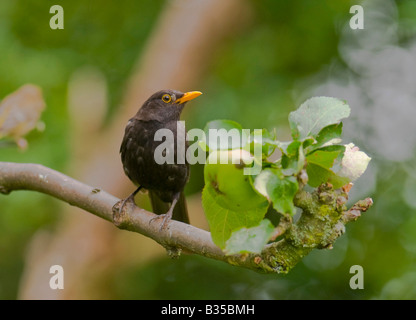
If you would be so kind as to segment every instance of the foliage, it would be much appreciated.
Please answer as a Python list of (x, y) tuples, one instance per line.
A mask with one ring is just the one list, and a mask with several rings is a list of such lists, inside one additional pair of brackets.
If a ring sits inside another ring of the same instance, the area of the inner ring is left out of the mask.
[[(225, 143), (216, 144), (208, 143), (207, 147), (210, 152), (205, 167), (205, 187), (203, 193), (203, 204), (210, 227), (213, 241), (228, 253), (260, 252), (272, 237), (273, 233), (269, 220), (264, 218), (270, 204), (279, 216), (294, 216), (297, 211), (294, 202), (295, 195), (307, 183), (311, 187), (317, 187), (328, 182), (336, 189), (341, 188), (364, 173), (370, 159), (361, 151), (359, 157), (351, 156), (352, 147), (341, 145), (342, 120), (350, 115), (350, 108), (345, 102), (335, 98), (323, 97), (314, 97), (303, 103), (297, 110), (290, 113), (289, 120), (293, 140), (285, 142), (270, 138), (273, 136), (264, 129), (253, 131), (249, 138), (243, 136), (238, 144), (228, 144), (228, 152)], [(240, 125), (234, 122), (223, 120), (217, 120), (207, 124), (206, 131), (210, 128), (221, 129), (224, 137), (220, 142), (228, 142), (227, 130), (243, 131)], [(250, 166), (255, 167), (257, 161), (261, 163), (261, 171), (255, 174), (248, 174), (243, 170)], [(277, 160), (270, 160), (272, 147), (277, 147), (283, 155)], [(232, 157), (223, 161), (219, 155), (239, 155), (240, 164), (232, 164)], [(256, 156), (256, 149), (262, 154)], [(261, 133), (265, 133), (264, 139)]]

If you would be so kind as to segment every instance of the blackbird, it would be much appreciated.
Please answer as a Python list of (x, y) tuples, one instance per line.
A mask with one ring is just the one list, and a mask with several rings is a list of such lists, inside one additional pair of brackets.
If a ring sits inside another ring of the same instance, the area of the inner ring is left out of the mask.
[[(189, 224), (189, 219), (183, 190), (189, 178), (190, 171), (189, 164), (185, 161), (178, 161), (177, 140), (185, 144), (185, 153), (188, 146), (185, 138), (185, 129), (182, 122), (179, 122), (181, 113), (186, 103), (202, 94), (199, 90), (185, 93), (174, 90), (162, 90), (155, 93), (148, 99), (144, 103), (135, 116), (128, 121), (120, 149), (122, 163), (125, 174), (138, 187), (130, 196), (123, 200), (120, 206), (120, 212), (127, 201), (134, 201), (134, 196), (143, 188), (148, 190), (154, 213), (159, 214), (163, 220), (160, 229), (172, 218)], [(168, 129), (173, 133), (174, 143), (163, 150), (163, 156), (170, 152), (174, 152), (174, 162), (159, 164), (155, 157), (156, 148), (165, 142), (155, 138), (156, 132), (161, 129)]]

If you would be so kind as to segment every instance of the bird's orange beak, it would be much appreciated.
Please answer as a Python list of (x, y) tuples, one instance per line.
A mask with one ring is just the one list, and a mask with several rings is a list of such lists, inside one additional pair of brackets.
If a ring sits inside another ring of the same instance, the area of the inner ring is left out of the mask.
[(189, 101), (201, 95), (203, 93), (199, 91), (190, 91), (192, 92), (187, 92), (180, 98), (175, 101), (177, 103), (181, 104), (185, 102)]

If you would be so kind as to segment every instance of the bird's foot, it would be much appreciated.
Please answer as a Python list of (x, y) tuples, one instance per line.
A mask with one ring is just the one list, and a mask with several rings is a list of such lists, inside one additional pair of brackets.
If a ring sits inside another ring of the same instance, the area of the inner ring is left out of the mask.
[(149, 221), (149, 224), (153, 222), (152, 221), (160, 219), (164, 219), (163, 220), (160, 226), (159, 231), (161, 231), (165, 228), (166, 224), (167, 223), (171, 220), (172, 214), (173, 213), (169, 211), (166, 214), (162, 214), (157, 216), (153, 218)]
[(126, 219), (127, 217), (126, 210), (127, 206), (125, 205), (135, 205), (134, 200), (134, 196), (130, 196), (117, 202), (113, 207), (112, 209), (113, 215), (113, 222), (114, 222), (116, 226), (121, 227), (121, 226)]
[(149, 224), (154, 220), (161, 218), (163, 218), (159, 231), (163, 231), (161, 230), (165, 227), (166, 223), (170, 221), (172, 217), (173, 213), (173, 211), (180, 195), (180, 193), (178, 193), (173, 200), (171, 205), (169, 209), (166, 214), (162, 214), (156, 217), (151, 219), (149, 222)]
[(112, 209), (114, 214), (115, 213), (117, 209), (120, 216), (122, 214), (126, 203), (130, 203), (134, 205), (135, 205), (134, 199), (136, 194), (143, 188), (140, 185), (135, 191), (126, 198), (117, 202)]

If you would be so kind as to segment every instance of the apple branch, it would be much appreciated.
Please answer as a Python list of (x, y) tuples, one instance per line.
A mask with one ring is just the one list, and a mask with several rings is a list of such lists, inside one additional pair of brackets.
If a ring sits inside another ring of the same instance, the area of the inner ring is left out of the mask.
[(128, 203), (120, 213), (117, 206), (121, 200), (98, 188), (89, 186), (52, 169), (36, 164), (0, 162), (0, 193), (7, 195), (12, 191), (21, 190), (30, 190), (44, 193), (80, 208), (108, 221), (112, 222), (119, 228), (139, 233), (151, 238), (166, 248), (171, 255), (176, 256), (182, 250), (261, 272), (278, 273), (287, 272), (308, 253), (314, 248), (326, 248), (331, 247), (336, 238), (343, 233), (345, 223), (355, 220), (372, 205), (371, 199), (362, 200), (356, 203), (350, 210), (346, 210), (345, 205), (347, 194), (341, 190), (332, 190), (327, 185), (310, 194), (304, 191), (299, 192), (295, 199), (295, 204), (304, 211), (298, 222), (288, 227), (281, 240), (267, 245), (260, 254), (241, 254), (228, 256), (218, 247), (213, 243), (209, 232), (175, 220), (171, 220), (164, 229), (160, 230), (161, 219), (154, 219), (157, 215)]

